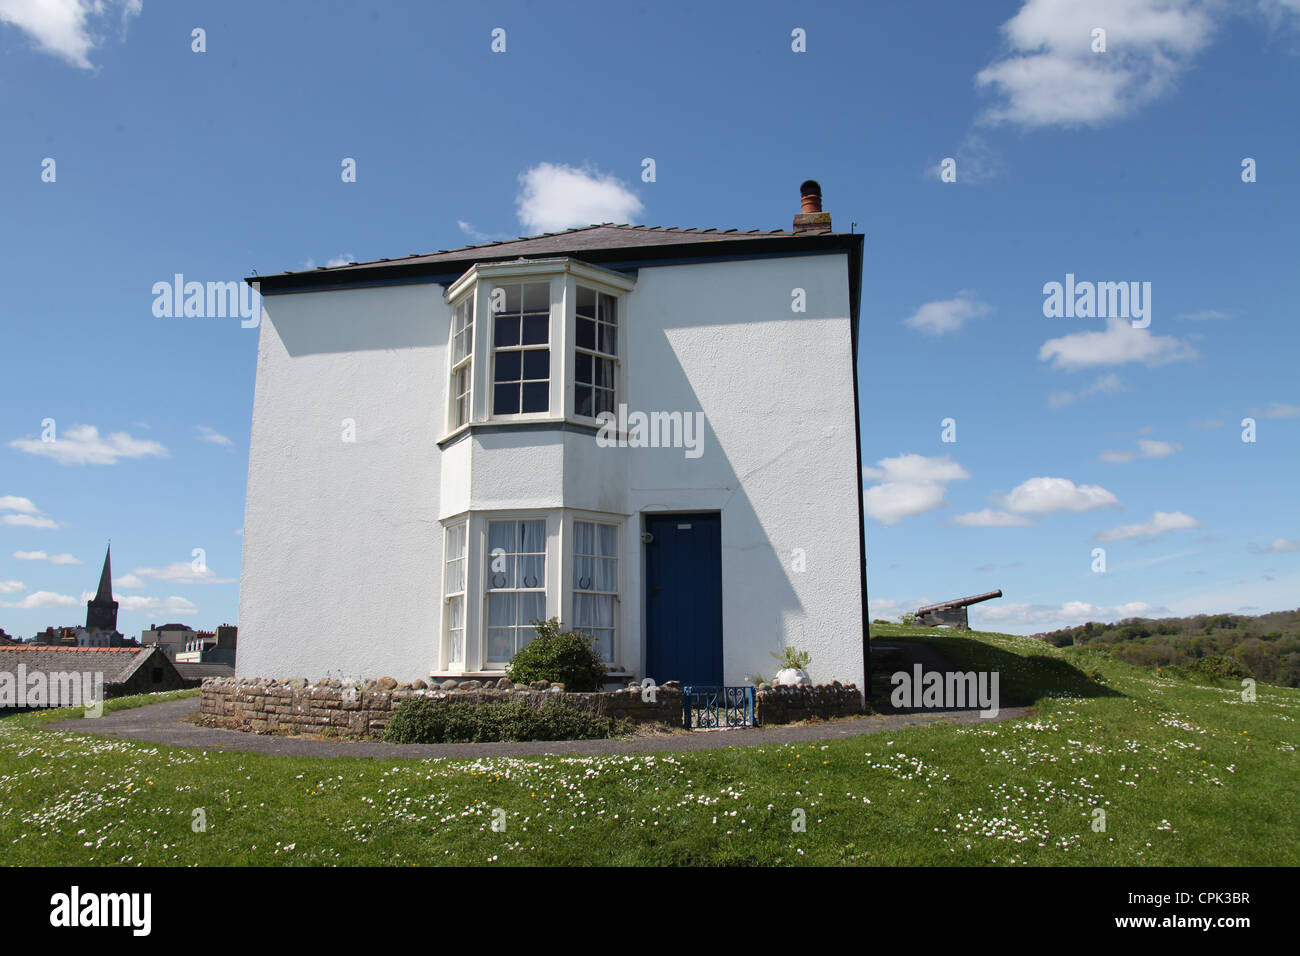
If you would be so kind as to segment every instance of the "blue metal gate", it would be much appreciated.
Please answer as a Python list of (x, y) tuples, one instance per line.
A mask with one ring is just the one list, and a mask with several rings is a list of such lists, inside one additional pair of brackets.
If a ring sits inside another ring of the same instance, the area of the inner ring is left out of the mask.
[(702, 686), (692, 685), (683, 687), (684, 711), (684, 728), (689, 729), (728, 729), (755, 726), (755, 688), (751, 686)]

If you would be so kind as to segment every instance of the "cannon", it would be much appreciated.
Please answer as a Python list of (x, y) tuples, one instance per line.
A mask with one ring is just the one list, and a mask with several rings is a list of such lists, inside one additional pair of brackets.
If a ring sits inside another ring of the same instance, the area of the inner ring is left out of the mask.
[(967, 606), (1003, 596), (1001, 589), (968, 597), (941, 602), (919, 608), (915, 613), (916, 624), (929, 627), (946, 626), (969, 630), (967, 614)]

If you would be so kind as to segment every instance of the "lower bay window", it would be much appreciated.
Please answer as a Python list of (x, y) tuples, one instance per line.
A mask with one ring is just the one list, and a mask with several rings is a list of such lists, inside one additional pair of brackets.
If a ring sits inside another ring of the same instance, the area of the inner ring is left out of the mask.
[(619, 539), (627, 522), (620, 516), (601, 516), (557, 509), (528, 513), (472, 512), (448, 523), (444, 532), (443, 609), (443, 642), (438, 669), (452, 673), (502, 673), (512, 657), (536, 636), (532, 622), (559, 616), (565, 628), (589, 635), (605, 663), (617, 666), (621, 628)]

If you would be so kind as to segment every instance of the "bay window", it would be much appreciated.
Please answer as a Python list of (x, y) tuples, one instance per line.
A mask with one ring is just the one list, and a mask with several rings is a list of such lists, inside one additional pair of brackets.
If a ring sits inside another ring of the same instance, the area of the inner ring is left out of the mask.
[(454, 664), (464, 663), (465, 658), (465, 610), (467, 526), (464, 522), (446, 528), (445, 540), (444, 598), (448, 645), (448, 660)]
[(546, 573), (547, 523), (544, 518), (519, 520), (489, 520), (487, 524), (487, 558), (485, 576), (487, 588), (487, 618), (485, 662), (488, 666), (505, 664), (535, 636), (533, 621), (546, 620)]
[(574, 387), (574, 410), (576, 415), (594, 418), (603, 412), (615, 410), (615, 380), (617, 357), (617, 299), (613, 296), (578, 284), (576, 288), (575, 313), (576, 319)]
[(548, 412), (550, 403), (550, 326), (551, 320), (550, 281), (497, 285), (493, 290), (493, 369), (492, 414), (496, 416)]
[(614, 661), (618, 593), (617, 526), (576, 519), (573, 525), (573, 613), (570, 623), (572, 628), (594, 638), (594, 645), (605, 662)]

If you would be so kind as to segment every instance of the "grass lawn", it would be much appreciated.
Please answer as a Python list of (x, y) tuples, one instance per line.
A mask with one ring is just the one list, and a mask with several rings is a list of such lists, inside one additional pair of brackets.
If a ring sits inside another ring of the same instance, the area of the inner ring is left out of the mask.
[[(1112, 661), (1096, 649), (1057, 649), (1023, 638), (977, 633), (957, 637), (901, 626), (872, 626), (875, 637), (932, 641), (961, 668), (998, 668), (1004, 703), (1038, 702), (1031, 719), (966, 727), (935, 726), (812, 745), (758, 747), (678, 754), (463, 760), (308, 759), (193, 751), (45, 730), (43, 725), (72, 711), (0, 718), (0, 862), (8, 865), (655, 864), (1296, 865), (1300, 860), (1300, 691), (1259, 685), (1257, 702), (1243, 702), (1238, 685), (1197, 685)], [(134, 698), (108, 702), (109, 711), (158, 698)], [(1093, 832), (1095, 808), (1105, 810), (1105, 832)], [(194, 832), (199, 809), (207, 829)], [(802, 814), (805, 832), (791, 825)]]

